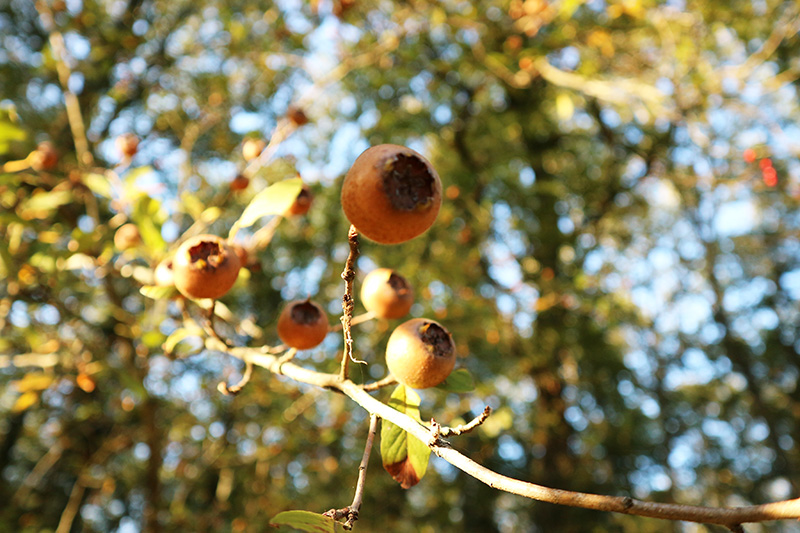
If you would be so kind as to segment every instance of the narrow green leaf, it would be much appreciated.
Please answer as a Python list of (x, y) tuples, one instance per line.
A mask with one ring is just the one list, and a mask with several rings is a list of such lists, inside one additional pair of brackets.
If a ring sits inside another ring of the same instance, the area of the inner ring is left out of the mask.
[(463, 393), (474, 391), (475, 386), (474, 380), (468, 370), (462, 368), (454, 371), (450, 374), (446, 380), (437, 386), (439, 388), (450, 392)]
[[(402, 487), (407, 489), (418, 483), (426, 472), (431, 450), (427, 445), (394, 424), (382, 419), (381, 430), (381, 442), (380, 449), (383, 466)], [(416, 392), (400, 384), (393, 392), (389, 402), (389, 406), (421, 422), (419, 411), (420, 398)]]
[(196, 337), (202, 335), (202, 331), (198, 328), (178, 328), (169, 335), (162, 346), (163, 349), (166, 354), (172, 354), (178, 344), (184, 340), (191, 337)]
[(270, 520), (270, 525), (279, 528), (278, 531), (288, 531), (297, 530), (310, 533), (343, 533), (346, 531), (342, 524), (329, 517), (313, 512), (296, 510), (292, 511), (281, 512)]
[(290, 207), (295, 200), (302, 189), (302, 182), (300, 178), (292, 178), (274, 184), (260, 192), (254, 197), (242, 213), (235, 226), (241, 228), (249, 227), (262, 217), (270, 215), (281, 215)]
[(170, 286), (165, 287), (159, 286), (154, 286), (150, 285), (148, 286), (144, 286), (140, 289), (140, 293), (146, 297), (154, 299), (164, 299), (172, 296), (175, 292), (174, 287)]

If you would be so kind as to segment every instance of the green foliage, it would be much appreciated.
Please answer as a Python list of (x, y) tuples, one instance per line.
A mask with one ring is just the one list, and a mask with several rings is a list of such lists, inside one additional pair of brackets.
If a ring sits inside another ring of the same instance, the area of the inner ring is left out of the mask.
[[(228, 234), (239, 220), (236, 242), (244, 246), (268, 235), (230, 293), (215, 308), (215, 328), (234, 345), (276, 347), (276, 318), (285, 300), (314, 296), (333, 316), (340, 312), (348, 225), (339, 206), (339, 181), (358, 154), (370, 144), (395, 142), (417, 149), (431, 160), (443, 180), (445, 199), (437, 222), (429, 232), (398, 247), (362, 242), (356, 285), (372, 266), (392, 267), (409, 279), (418, 297), (411, 314), (440, 320), (455, 337), (460, 368), (438, 389), (421, 393), (423, 410), (445, 425), (473, 419), (488, 403), (495, 411), (480, 429), (452, 439), (452, 446), (497, 472), (560, 488), (691, 504), (739, 505), (799, 496), (798, 397), (800, 176), (797, 161), (798, 84), (796, 6), (788, 1), (677, 4), (638, 1), (320, 2), (0, 1), (0, 499), (0, 530), (50, 532), (72, 516), (72, 531), (264, 531), (277, 512), (300, 508), (321, 512), (348, 504), (364, 446), (365, 416), (344, 397), (255, 370), (251, 382), (235, 397), (217, 393), (218, 382), (235, 383), (245, 370), (238, 360), (203, 348), (194, 330), (208, 318), (209, 306), (176, 298), (174, 289), (153, 287), (153, 270), (190, 233)], [(367, 531), (665, 531), (665, 522), (547, 506), (502, 494), (434, 459), (424, 480), (408, 491), (371, 464), (357, 527)], [(395, 322), (369, 321), (354, 328), (355, 357), (369, 362), (350, 369), (360, 383), (384, 378), (383, 349)], [(247, 135), (280, 140), (272, 160), (253, 170), (247, 189), (232, 192), (229, 182), (246, 168), (240, 145)], [(293, 362), (317, 371), (336, 372), (342, 343), (333, 333), (319, 348), (297, 354)], [(283, 213), (299, 189), (298, 172), (315, 193), (311, 211), (273, 226), (264, 216)], [(65, 65), (93, 160), (80, 159), (61, 77)], [(112, 242), (117, 227), (135, 222), (145, 244), (121, 253)], [(41, 141), (53, 142), (59, 162), (51, 169), (33, 170), (31, 156)], [(128, 131), (140, 136), (139, 152), (127, 162), (114, 149), (114, 138)], [(301, 107), (312, 123), (296, 128), (285, 116), (290, 103)], [(47, 7), (66, 46), (64, 58), (52, 46)], [(778, 183), (770, 186), (759, 163), (769, 158)], [(396, 431), (389, 440), (408, 452), (413, 440)], [(794, 524), (761, 525), (763, 531), (790, 531)], [(742, 160), (749, 147), (757, 161)]]
[[(415, 485), (422, 479), (426, 472), (431, 452), (427, 445), (390, 422), (383, 420), (381, 424), (381, 436), (380, 449), (383, 466), (402, 487), (407, 489)], [(392, 393), (388, 405), (396, 410), (409, 416), (413, 419), (422, 423), (419, 412), (420, 398), (414, 390), (403, 385), (398, 385)]]

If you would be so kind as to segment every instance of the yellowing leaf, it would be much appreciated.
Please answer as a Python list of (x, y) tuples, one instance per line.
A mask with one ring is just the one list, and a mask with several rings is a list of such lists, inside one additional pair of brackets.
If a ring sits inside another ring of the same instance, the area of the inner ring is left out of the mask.
[(22, 218), (28, 220), (35, 218), (41, 219), (46, 218), (56, 209), (62, 205), (69, 203), (74, 199), (71, 191), (56, 191), (44, 192), (34, 195), (22, 204), (19, 209), (19, 213)]
[(53, 383), (54, 379), (52, 375), (41, 373), (30, 373), (25, 375), (22, 379), (14, 382), (16, 389), (23, 394), (30, 391), (41, 391), (46, 389)]
[[(384, 467), (396, 481), (400, 483), (402, 488), (407, 489), (417, 484), (424, 475), (426, 471), (430, 455), (430, 449), (427, 445), (390, 422), (382, 419), (381, 428), (381, 441), (380, 450)], [(420, 398), (415, 391), (400, 384), (393, 392), (389, 402), (389, 406), (421, 422), (419, 411)]]
[(111, 198), (112, 194), (112, 187), (107, 177), (101, 174), (95, 173), (88, 173), (83, 176), (82, 181), (93, 193), (106, 198)]
[(15, 403), (12, 408), (12, 411), (16, 413), (26, 410), (37, 402), (39, 398), (39, 393), (30, 391), (24, 393), (18, 397)]
[(572, 100), (570, 96), (566, 93), (559, 93), (556, 98), (556, 110), (559, 120), (568, 120), (573, 117), (574, 109), (574, 105)]
[(270, 525), (277, 528), (278, 531), (301, 531), (311, 533), (343, 533), (346, 531), (342, 524), (326, 516), (312, 512), (295, 510), (280, 513), (270, 520)]

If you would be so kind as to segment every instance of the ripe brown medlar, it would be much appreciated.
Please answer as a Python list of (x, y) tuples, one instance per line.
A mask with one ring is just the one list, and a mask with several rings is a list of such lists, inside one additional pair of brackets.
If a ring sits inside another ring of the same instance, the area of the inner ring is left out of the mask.
[(49, 140), (38, 144), (36, 149), (28, 155), (31, 168), (36, 171), (49, 170), (55, 168), (58, 163), (59, 157), (54, 145)]
[(418, 389), (433, 387), (443, 382), (450, 374), (454, 368), (456, 359), (454, 342), (449, 332), (437, 322), (422, 318), (416, 318), (403, 323), (392, 332), (386, 347), (386, 363), (389, 370), (399, 383)]
[(310, 121), (302, 108), (295, 106), (290, 106), (287, 111), (286, 115), (292, 123), (293, 122), (298, 127), (306, 124)]
[(413, 289), (405, 278), (391, 269), (385, 268), (379, 268), (370, 272), (363, 281), (361, 292), (361, 299), (365, 308), (379, 318), (390, 319), (396, 319), (405, 316), (409, 311), (414, 302)]
[(408, 148), (390, 144), (383, 144), (369, 148), (358, 157), (346, 175), (342, 186), (341, 201), (345, 216), (365, 237), (382, 244), (396, 244), (412, 239), (429, 229), (437, 217), (442, 202), (442, 187), (440, 179), (433, 167), (422, 155)]
[(306, 214), (310, 208), (313, 201), (313, 196), (308, 185), (303, 185), (302, 188), (297, 197), (290, 207), (285, 211), (285, 216), (297, 216)]
[(116, 248), (121, 251), (133, 248), (141, 244), (141, 236), (137, 226), (131, 223), (126, 223), (119, 227), (115, 233), (114, 238), (114, 243)]
[(282, 342), (292, 348), (303, 350), (312, 348), (320, 344), (326, 336), (329, 330), (328, 318), (323, 308), (317, 303), (308, 299), (291, 301), (285, 307), (278, 318), (277, 331), (278, 335)]
[(130, 159), (138, 152), (139, 139), (134, 133), (126, 133), (115, 138), (115, 146), (125, 159)]
[(237, 279), (240, 267), (240, 261), (234, 249), (223, 238), (213, 235), (198, 235), (187, 240), (179, 247), (172, 261), (172, 268), (175, 287), (186, 297), (197, 299), (204, 298), (220, 298), (228, 292)]
[(267, 145), (263, 140), (254, 138), (247, 138), (242, 145), (242, 150), (243, 158), (248, 162), (258, 158)]
[(233, 180), (229, 183), (229, 187), (231, 191), (240, 191), (246, 189), (249, 185), (250, 180), (245, 176), (241, 174), (237, 174)]

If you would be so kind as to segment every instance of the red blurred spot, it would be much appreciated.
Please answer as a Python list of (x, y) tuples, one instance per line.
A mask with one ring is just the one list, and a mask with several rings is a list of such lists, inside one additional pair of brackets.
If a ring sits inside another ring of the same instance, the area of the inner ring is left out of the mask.
[(760, 169), (764, 170), (768, 168), (772, 168), (772, 162), (770, 158), (763, 158), (759, 163)]
[(770, 187), (775, 187), (778, 181), (777, 174), (776, 170), (772, 167), (767, 167), (762, 170), (762, 177), (764, 184)]
[(743, 158), (746, 163), (753, 163), (756, 159), (756, 152), (752, 148), (748, 148), (743, 151)]

